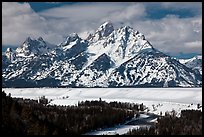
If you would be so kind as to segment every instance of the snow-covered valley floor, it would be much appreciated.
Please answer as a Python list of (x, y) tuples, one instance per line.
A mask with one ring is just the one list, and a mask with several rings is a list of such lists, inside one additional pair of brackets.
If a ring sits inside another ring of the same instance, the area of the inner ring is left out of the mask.
[(89, 132), (84, 135), (114, 135), (118, 134), (121, 135), (127, 133), (129, 130), (141, 128), (148, 128), (154, 123), (158, 116), (157, 116), (153, 114), (139, 114), (141, 115), (137, 118), (135, 118), (135, 117), (128, 121), (127, 120), (124, 124), (113, 126), (115, 127), (101, 129), (94, 131)]
[[(44, 96), (50, 100), (50, 105), (77, 105), (78, 101), (93, 100), (99, 100), (99, 98), (107, 102), (116, 101), (124, 102), (137, 103), (141, 104), (142, 102), (148, 109), (144, 110), (158, 115), (162, 114), (163, 116), (167, 110), (170, 114), (173, 109), (177, 113), (178, 117), (181, 111), (181, 110), (188, 109), (197, 109), (197, 104), (202, 104), (202, 88), (3, 88), (2, 90), (7, 94), (11, 94), (12, 97), (28, 98), (33, 99), (39, 99), (39, 97)], [(115, 128), (103, 130), (102, 132), (93, 132), (99, 134), (113, 134), (117, 133), (121, 134), (127, 132), (131, 128), (137, 128), (139, 125), (123, 125), (119, 128)], [(202, 112), (202, 106), (200, 109)]]

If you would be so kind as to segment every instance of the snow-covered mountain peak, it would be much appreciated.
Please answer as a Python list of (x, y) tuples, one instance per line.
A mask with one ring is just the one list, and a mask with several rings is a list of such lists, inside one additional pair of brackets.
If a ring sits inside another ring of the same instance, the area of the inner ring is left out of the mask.
[(49, 47), (48, 47), (46, 42), (44, 41), (42, 37), (40, 37), (36, 40), (37, 39), (31, 39), (29, 36), (23, 43), (21, 46), (16, 49), (16, 55), (19, 56), (25, 57), (26, 56), (31, 56), (38, 55), (47, 54), (49, 49)]
[(6, 52), (12, 52), (12, 49), (11, 48), (7, 48)]
[(85, 50), (87, 48), (88, 44), (87, 40), (85, 40), (79, 37), (80, 36), (76, 33), (71, 33), (73, 34), (68, 35), (66, 39), (61, 43), (60, 43), (56, 49), (58, 50), (53, 52), (55, 54), (63, 54), (67, 56), (70, 56), (74, 54), (76, 55), (81, 52)]
[(100, 26), (97, 30), (96, 32), (100, 32), (102, 37), (106, 37), (107, 36), (111, 33), (112, 33), (112, 32), (114, 29), (113, 24), (110, 22), (106, 22), (101, 25)]
[(118, 29), (119, 30), (123, 32), (134, 31), (134, 29), (132, 27), (128, 26), (123, 26)]
[(61, 47), (66, 46), (72, 43), (72, 42), (76, 42), (81, 40), (81, 39), (78, 35), (77, 33), (73, 33), (69, 34), (66, 38), (65, 41), (59, 44), (59, 46), (63, 46)]
[(79, 39), (79, 37), (77, 33), (71, 33), (71, 35), (70, 33), (68, 37), (71, 37), (69, 38), (74, 40), (75, 39)]
[(36, 41), (36, 39), (32, 39), (31, 37), (27, 37), (25, 41), (24, 41), (22, 46), (20, 47), (36, 47), (40, 42), (41, 41), (45, 41), (41, 38), (43, 37), (39, 37)]
[[(106, 37), (101, 38), (103, 39), (96, 40), (96, 39), (91, 41), (88, 49), (88, 53), (91, 53), (89, 54), (94, 56), (90, 57), (93, 59), (98, 56), (99, 56), (103, 53), (107, 53), (108, 57), (109, 55), (116, 65), (117, 66), (138, 54), (140, 52), (144, 50), (152, 50), (153, 47), (152, 46), (145, 38), (143, 34), (139, 33), (139, 31), (135, 31), (132, 27), (128, 26), (124, 26), (117, 29), (116, 29)], [(102, 25), (98, 28), (105, 28), (103, 27), (110, 23), (107, 23), (107, 22)]]
[(114, 30), (113, 24), (110, 22), (106, 22), (101, 25), (100, 26), (95, 32), (95, 33), (88, 36), (87, 40), (94, 42), (99, 40), (110, 35)]
[(77, 33), (72, 33), (68, 35), (66, 39), (66, 41), (67, 43), (72, 42), (78, 39), (81, 39), (78, 35)]

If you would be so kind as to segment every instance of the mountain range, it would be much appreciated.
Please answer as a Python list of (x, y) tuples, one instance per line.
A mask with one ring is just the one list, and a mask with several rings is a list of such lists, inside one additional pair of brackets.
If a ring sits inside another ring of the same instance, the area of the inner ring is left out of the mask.
[(154, 48), (148, 40), (146, 40), (145, 36), (141, 33), (128, 26), (124, 26), (117, 29), (114, 28), (111, 22), (105, 22), (92, 34), (91, 34), (85, 39), (80, 38), (76, 33), (68, 35), (64, 41), (57, 45), (53, 45), (48, 42), (44, 41), (42, 37), (36, 39), (32, 39), (29, 37), (15, 50), (8, 48), (6, 52), (2, 55), (2, 86), (5, 87), (202, 87), (202, 56), (199, 56), (187, 61), (176, 59)]

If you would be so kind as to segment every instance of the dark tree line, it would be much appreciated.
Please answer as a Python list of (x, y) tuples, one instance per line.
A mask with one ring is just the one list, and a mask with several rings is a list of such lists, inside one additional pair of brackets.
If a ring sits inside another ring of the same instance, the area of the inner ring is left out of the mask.
[(132, 118), (139, 109), (134, 109), (138, 107), (133, 105), (131, 109), (125, 108), (126, 103), (119, 103), (115, 102), (111, 103), (107, 103), (101, 100), (97, 101), (88, 102), (88, 101), (83, 102), (79, 102), (79, 106), (65, 106), (47, 105), (39, 103), (35, 100), (24, 99), (20, 98), (12, 98), (8, 96), (2, 91), (2, 134), (9, 135), (77, 135), (85, 133), (95, 129), (100, 128), (110, 127), (125, 122), (125, 120)]
[(146, 128), (134, 129), (128, 132), (127, 135), (202, 135), (202, 112), (199, 110), (182, 110), (181, 112), (181, 116), (179, 117), (177, 117), (173, 115), (167, 115), (163, 117), (159, 117), (158, 119), (158, 123), (154, 126), (149, 128)]
[(104, 101), (101, 100), (101, 97), (98, 102), (97, 100), (91, 101), (86, 101), (88, 100), (84, 101), (78, 102), (78, 106), (94, 106), (109, 107), (115, 108), (128, 109), (138, 111), (144, 111), (145, 107), (143, 104), (142, 102), (142, 104), (138, 104), (125, 102), (119, 102), (115, 101), (108, 103)]

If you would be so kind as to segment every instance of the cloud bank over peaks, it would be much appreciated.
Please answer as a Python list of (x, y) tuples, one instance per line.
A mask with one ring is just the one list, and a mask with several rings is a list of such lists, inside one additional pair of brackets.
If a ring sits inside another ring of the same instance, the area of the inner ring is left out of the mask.
[[(147, 40), (156, 48), (166, 53), (170, 53), (172, 55), (176, 55), (182, 53), (196, 53), (201, 54), (202, 48), (202, 8), (201, 3), (168, 3), (164, 2), (154, 3), (120, 2), (115, 3), (113, 2), (108, 3), (102, 2), (81, 3), (71, 4), (66, 4), (62, 6), (42, 10), (39, 12), (35, 12), (31, 7), (29, 3), (25, 3), (9, 2), (10, 3), (2, 2), (2, 41), (3, 46), (8, 45), (18, 46), (29, 36), (37, 39), (40, 35), (44, 40), (57, 45), (62, 42), (65, 37), (72, 33), (78, 33), (80, 37), (85, 38), (91, 33), (94, 33), (101, 24), (106, 21), (110, 21), (113, 23), (114, 29), (116, 29), (122, 26), (130, 26), (144, 34)], [(160, 11), (161, 14), (163, 10), (176, 11), (180, 14), (167, 14), (163, 17), (158, 19), (156, 18), (148, 18), (150, 13), (154, 17), (154, 10)], [(190, 17), (182, 17), (179, 12), (184, 9), (194, 15)]]

